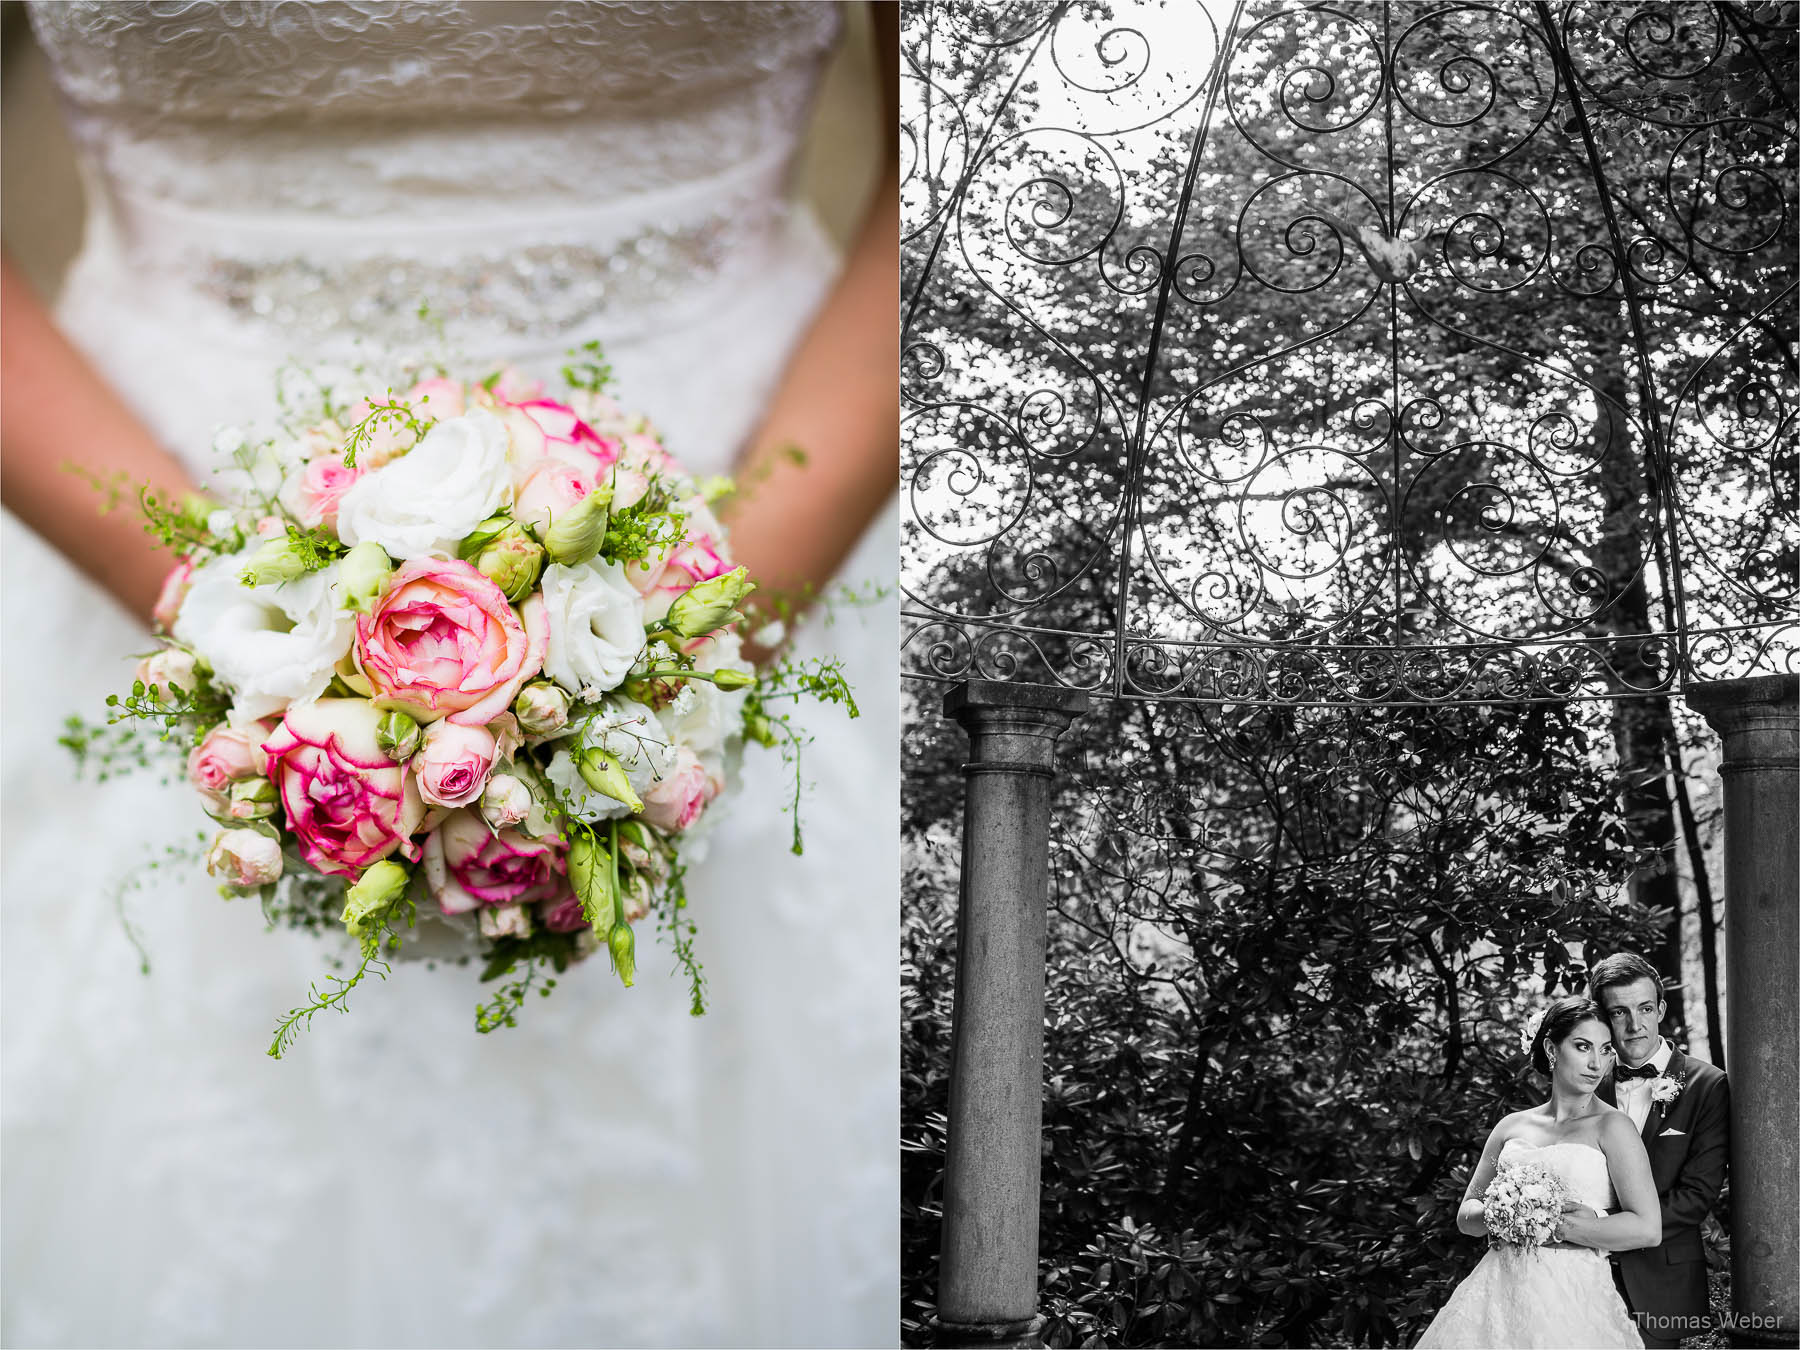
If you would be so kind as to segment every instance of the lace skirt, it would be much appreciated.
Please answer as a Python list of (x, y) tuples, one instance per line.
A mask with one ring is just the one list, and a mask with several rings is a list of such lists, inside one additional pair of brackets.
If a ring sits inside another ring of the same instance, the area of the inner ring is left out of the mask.
[(1612, 1350), (1615, 1346), (1639, 1350), (1644, 1343), (1613, 1283), (1608, 1258), (1594, 1249), (1566, 1246), (1531, 1250), (1505, 1245), (1490, 1249), (1467, 1279), (1461, 1282), (1417, 1343), (1418, 1350)]

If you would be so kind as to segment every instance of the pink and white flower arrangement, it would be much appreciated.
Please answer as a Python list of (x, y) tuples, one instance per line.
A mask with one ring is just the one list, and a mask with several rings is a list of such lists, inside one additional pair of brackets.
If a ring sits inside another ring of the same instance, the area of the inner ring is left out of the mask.
[(266, 909), (311, 927), (339, 923), (360, 943), (363, 967), (282, 1020), (271, 1054), (405, 941), (420, 910), (460, 929), (487, 959), (486, 979), (525, 970), (478, 1012), (479, 1029), (511, 1024), (540, 965), (559, 970), (604, 946), (623, 984), (635, 978), (634, 923), (656, 911), (702, 1000), (680, 880), (698, 829), (717, 808), (746, 737), (771, 746), (794, 736), (769, 703), (804, 693), (855, 707), (834, 665), (781, 663), (760, 678), (739, 651), (740, 604), (754, 588), (709, 504), (729, 483), (699, 484), (666, 449), (654, 428), (603, 393), (598, 365), (575, 364), (562, 399), (508, 371), (475, 384), (437, 376), (385, 395), (322, 405), (274, 438), (236, 456), (249, 484), (240, 507), (201, 501), (148, 513), (180, 555), (154, 610), (163, 645), (144, 659), (120, 715), (157, 719), (187, 738), (186, 777), (220, 830), (205, 860), (228, 894), (259, 893)]

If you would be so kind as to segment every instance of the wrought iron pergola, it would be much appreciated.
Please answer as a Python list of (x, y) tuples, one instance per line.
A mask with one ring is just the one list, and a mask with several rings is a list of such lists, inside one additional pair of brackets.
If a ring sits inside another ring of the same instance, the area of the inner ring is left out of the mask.
[(903, 70), (904, 673), (923, 680), (1017, 680), (1127, 698), (1236, 703), (1442, 703), (1667, 695), (1703, 681), (1796, 669), (1797, 626), (1795, 34), (1774, 4), (1235, 3), (1224, 0), (1071, 0), (1006, 5), (929, 0), (908, 17)]

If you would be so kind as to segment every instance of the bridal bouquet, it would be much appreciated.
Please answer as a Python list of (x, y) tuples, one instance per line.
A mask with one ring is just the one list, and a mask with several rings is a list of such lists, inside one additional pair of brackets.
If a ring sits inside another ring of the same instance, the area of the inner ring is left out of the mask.
[(654, 916), (690, 977), (696, 1014), (704, 1001), (681, 880), (747, 740), (797, 750), (797, 734), (775, 704), (804, 694), (856, 708), (836, 664), (781, 662), (760, 677), (741, 654), (739, 607), (754, 587), (711, 507), (730, 482), (695, 480), (666, 449), (654, 428), (604, 393), (608, 376), (596, 349), (564, 370), (570, 388), (558, 399), (505, 371), (471, 384), (441, 376), (369, 398), (319, 401), (260, 444), (229, 432), (236, 505), (194, 498), (178, 507), (143, 496), (150, 526), (181, 554), (155, 609), (162, 646), (142, 661), (129, 696), (109, 698), (115, 718), (151, 719), (186, 748), (186, 777), (218, 827), (204, 860), (229, 895), (258, 894), (270, 923), (343, 928), (362, 960), (282, 1019), (269, 1052), (277, 1057), (314, 1013), (333, 1006), (426, 922), (457, 928), (492, 980), (524, 970), (477, 1012), (480, 1031), (510, 1024), (533, 983), (604, 947), (623, 984), (634, 981), (636, 925)]
[(1558, 1227), (1569, 1192), (1563, 1180), (1553, 1171), (1538, 1163), (1502, 1161), (1482, 1198), (1484, 1220), (1493, 1241), (1530, 1250), (1552, 1240)]

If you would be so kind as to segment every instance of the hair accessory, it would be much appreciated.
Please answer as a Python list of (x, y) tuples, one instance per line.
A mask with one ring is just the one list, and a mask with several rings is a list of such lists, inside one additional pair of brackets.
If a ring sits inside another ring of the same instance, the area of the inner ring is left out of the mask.
[(1521, 1051), (1528, 1057), (1532, 1054), (1533, 1048), (1541, 1033), (1548, 1008), (1543, 1006), (1528, 1019), (1520, 1037)]

